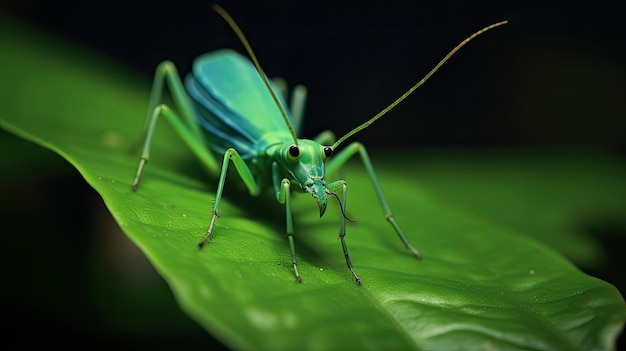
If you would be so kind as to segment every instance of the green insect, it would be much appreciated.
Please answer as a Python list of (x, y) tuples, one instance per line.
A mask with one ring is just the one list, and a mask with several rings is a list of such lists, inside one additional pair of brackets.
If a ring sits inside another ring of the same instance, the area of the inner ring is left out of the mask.
[[(157, 68), (150, 97), (143, 150), (132, 188), (136, 191), (144, 166), (149, 160), (153, 134), (159, 117), (165, 117), (193, 152), (213, 175), (219, 178), (210, 224), (204, 238), (198, 245), (200, 249), (212, 238), (223, 192), (228, 167), (232, 163), (252, 196), (258, 196), (266, 187), (272, 187), (278, 202), (286, 207), (286, 229), (296, 281), (301, 282), (296, 258), (290, 196), (292, 191), (306, 192), (315, 199), (321, 217), (325, 212), (329, 196), (336, 198), (340, 206), (339, 237), (347, 266), (359, 286), (361, 282), (350, 260), (345, 239), (346, 223), (345, 207), (348, 185), (344, 180), (327, 181), (347, 160), (356, 155), (360, 157), (370, 178), (386, 218), (406, 248), (419, 260), (422, 256), (409, 242), (393, 216), (376, 176), (366, 149), (361, 143), (353, 142), (338, 153), (337, 148), (346, 139), (370, 125), (402, 101), (429, 78), (444, 62), (469, 41), (488, 30), (506, 23), (506, 21), (496, 23), (478, 31), (460, 43), (449, 53), (421, 80), (385, 109), (337, 140), (332, 132), (324, 132), (312, 140), (298, 138), (295, 131), (300, 129), (306, 97), (306, 88), (297, 85), (292, 93), (289, 109), (276, 87), (267, 78), (242, 32), (228, 13), (218, 5), (213, 8), (228, 22), (243, 44), (253, 62), (232, 50), (220, 50), (202, 55), (195, 60), (192, 71), (182, 82), (174, 65), (168, 61), (162, 62)], [(161, 102), (164, 81), (168, 85), (177, 108), (177, 112)], [(221, 165), (215, 155), (222, 155)]]

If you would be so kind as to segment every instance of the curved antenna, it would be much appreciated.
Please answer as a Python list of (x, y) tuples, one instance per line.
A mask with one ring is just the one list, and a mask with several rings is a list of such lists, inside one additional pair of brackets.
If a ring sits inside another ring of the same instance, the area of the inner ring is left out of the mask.
[(270, 84), (267, 77), (263, 71), (248, 41), (239, 27), (231, 16), (219, 5), (212, 5), (213, 10), (217, 12), (229, 25), (239, 38), (253, 62), (263, 81), (280, 112), (282, 117), (286, 124), (294, 140), (295, 145), (297, 146), (297, 136), (287, 117), (286, 113), (282, 107), (277, 97), (271, 88)]
[(339, 197), (336, 193), (326, 189), (326, 193), (331, 195), (335, 197), (337, 200), (340, 207), (341, 213), (344, 219), (350, 222), (356, 222), (355, 220), (348, 218), (345, 212), (344, 206)]
[(350, 131), (338, 140), (332, 145), (332, 149), (334, 149), (342, 142), (351, 136), (364, 129), (373, 123), (392, 109), (410, 95), (415, 90), (428, 80), (444, 63), (462, 47), (474, 38), (491, 29), (507, 23), (508, 21), (505, 20), (488, 26), (476, 32), (468, 37), (451, 50), (447, 55), (416, 84), (396, 100), (384, 109), (369, 120)]

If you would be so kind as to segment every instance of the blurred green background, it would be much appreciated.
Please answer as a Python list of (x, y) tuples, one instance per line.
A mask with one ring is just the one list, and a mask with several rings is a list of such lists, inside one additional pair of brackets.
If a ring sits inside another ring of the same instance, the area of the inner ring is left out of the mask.
[[(268, 75), (283, 75), (290, 84), (303, 83), (309, 88), (305, 137), (329, 128), (341, 135), (380, 110), (413, 84), (464, 37), (484, 26), (506, 18), (510, 23), (483, 36), (462, 50), (419, 91), (357, 138), (372, 149), (472, 151), (479, 155), (490, 150), (534, 149), (609, 156), (614, 163), (623, 165), (626, 148), (626, 31), (617, 2), (525, 2), (517, 4), (460, 1), (432, 3), (390, 1), (368, 2), (357, 6), (331, 3), (307, 5), (282, 1), (229, 1), (221, 3), (243, 28)], [(2, 133), (2, 221), (8, 225), (30, 223), (33, 230), (26, 235), (6, 235), (2, 253), (4, 310), (9, 311), (4, 321), (14, 333), (32, 334), (53, 331), (56, 337), (74, 341), (86, 337), (116, 345), (129, 344), (168, 346), (168, 342), (221, 346), (177, 308), (167, 286), (111, 219), (98, 196), (66, 162), (50, 152)], [(87, 2), (77, 5), (68, 2), (8, 1), (0, 3), (0, 21), (19, 21), (121, 62), (144, 79), (148, 90), (155, 66), (165, 58), (174, 61), (182, 73), (188, 71), (195, 55), (223, 47), (242, 48), (228, 26), (210, 10), (210, 3), (153, 1), (149, 7), (122, 2)], [(611, 282), (624, 292), (626, 285), (620, 271), (624, 266), (623, 253), (626, 226), (622, 211), (616, 215), (607, 212), (607, 217), (580, 229), (597, 237), (606, 259), (599, 265), (577, 263), (584, 271)], [(437, 168), (452, 170), (459, 158), (441, 158), (434, 163), (431, 179), (422, 167), (423, 183), (436, 188)], [(463, 196), (464, 188), (439, 190), (443, 197)], [(19, 158), (10, 152), (19, 147)]]

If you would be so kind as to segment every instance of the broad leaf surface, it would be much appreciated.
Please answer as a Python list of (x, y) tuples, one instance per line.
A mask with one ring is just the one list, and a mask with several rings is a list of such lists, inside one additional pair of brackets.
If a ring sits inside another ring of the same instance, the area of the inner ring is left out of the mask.
[(69, 161), (100, 194), (116, 221), (168, 282), (183, 309), (225, 344), (238, 349), (421, 349), (432, 350), (507, 349), (576, 350), (611, 349), (622, 327), (626, 313), (622, 296), (612, 285), (587, 275), (550, 248), (521, 233), (493, 223), (438, 198), (417, 181), (412, 167), (402, 167), (419, 161), (413, 154), (403, 155), (404, 163), (384, 162), (385, 157), (373, 157), (379, 177), (398, 222), (426, 258), (417, 262), (402, 246), (385, 218), (359, 162), (350, 163), (342, 173), (349, 185), (348, 215), (358, 221), (349, 225), (347, 238), (353, 262), (364, 283), (357, 288), (345, 266), (337, 236), (338, 206), (330, 205), (324, 218), (317, 218), (314, 201), (305, 195), (294, 197), (296, 241), (302, 285), (294, 282), (287, 241), (284, 237), (284, 209), (269, 196), (250, 198), (233, 175), (228, 183), (214, 240), (201, 251), (195, 247), (207, 228), (216, 180), (206, 176), (181, 141), (162, 123), (156, 134), (152, 158), (137, 192), (131, 192), (131, 184), (139, 154), (128, 150), (141, 139), (149, 83), (138, 84), (127, 71), (111, 69), (112, 63), (79, 54), (60, 43), (46, 47), (26, 41), (13, 29), (4, 29), (0, 37), (1, 103), (1, 127), (56, 152)]
[[(480, 152), (415, 152), (411, 155), (417, 160), (409, 165), (405, 172), (415, 174), (420, 183), (446, 202), (463, 208), (467, 211), (522, 232), (550, 246), (580, 266), (592, 268), (607, 264), (601, 245), (590, 233), (595, 230), (626, 228), (626, 165), (623, 158), (588, 149), (552, 150), (515, 150), (511, 149)], [(396, 155), (392, 162), (402, 162), (403, 155)]]

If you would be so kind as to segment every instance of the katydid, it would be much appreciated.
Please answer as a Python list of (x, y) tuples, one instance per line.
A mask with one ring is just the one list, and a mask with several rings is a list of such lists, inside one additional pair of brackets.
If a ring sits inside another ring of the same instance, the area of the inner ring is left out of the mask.
[[(173, 63), (165, 60), (157, 67), (150, 97), (143, 150), (132, 188), (136, 190), (144, 167), (149, 159), (153, 133), (159, 117), (165, 117), (191, 150), (214, 176), (219, 178), (211, 219), (207, 232), (198, 245), (200, 249), (212, 238), (224, 189), (227, 170), (231, 162), (252, 196), (257, 196), (267, 187), (272, 187), (278, 202), (286, 207), (286, 230), (296, 282), (301, 282), (296, 258), (290, 196), (292, 191), (308, 192), (317, 203), (320, 218), (325, 212), (329, 195), (337, 199), (340, 208), (339, 237), (347, 266), (359, 286), (362, 282), (351, 263), (345, 239), (346, 223), (345, 207), (348, 184), (343, 180), (327, 182), (327, 177), (334, 173), (354, 155), (360, 156), (387, 219), (406, 248), (420, 260), (422, 255), (411, 245), (395, 219), (384, 195), (365, 147), (360, 142), (352, 142), (340, 152), (334, 152), (342, 142), (371, 124), (398, 104), (420, 86), (459, 49), (472, 39), (488, 30), (506, 23), (502, 21), (481, 29), (458, 44), (424, 77), (399, 98), (379, 113), (337, 140), (332, 132), (325, 131), (313, 140), (297, 138), (296, 131), (300, 129), (306, 97), (306, 88), (297, 85), (292, 92), (289, 109), (275, 85), (270, 82), (260, 66), (247, 40), (238, 26), (225, 10), (216, 5), (213, 9), (222, 16), (238, 36), (252, 61), (231, 50), (223, 49), (202, 55), (194, 61), (192, 72), (182, 82)], [(161, 103), (164, 82), (168, 85), (177, 111)], [(222, 155), (221, 165), (216, 155)]]

